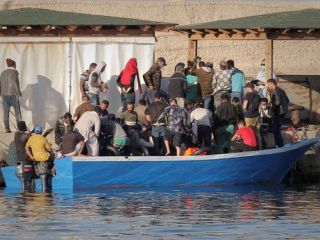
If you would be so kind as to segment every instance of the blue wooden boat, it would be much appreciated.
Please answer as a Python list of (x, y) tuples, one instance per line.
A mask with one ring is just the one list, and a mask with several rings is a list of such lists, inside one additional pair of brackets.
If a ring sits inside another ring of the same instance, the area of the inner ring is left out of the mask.
[[(141, 157), (85, 157), (63, 158), (55, 161), (57, 171), (57, 175), (53, 181), (53, 185), (54, 191), (65, 191), (69, 192), (75, 190), (107, 188), (124, 188), (131, 187), (135, 188), (146, 187), (196, 186), (213, 186), (243, 184), (272, 183), (280, 183), (292, 167), (305, 152), (313, 145), (320, 141), (318, 137), (314, 139), (307, 140), (294, 144), (289, 144), (281, 148), (248, 152), (201, 156), (175, 157), (170, 156), (166, 157), (145, 156)], [(7, 191), (16, 191), (20, 188), (20, 184), (15, 175), (15, 167), (3, 167), (2, 171), (6, 184)], [(36, 185), (40, 188), (40, 182)]]

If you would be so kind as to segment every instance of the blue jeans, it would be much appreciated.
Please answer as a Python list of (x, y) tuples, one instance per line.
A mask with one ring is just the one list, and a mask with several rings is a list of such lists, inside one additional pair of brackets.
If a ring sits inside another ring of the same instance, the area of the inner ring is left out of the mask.
[(121, 93), (121, 98), (122, 104), (123, 106), (122, 111), (125, 111), (127, 109), (127, 105), (128, 103), (132, 103), (135, 104), (135, 93), (133, 92), (131, 93)]
[(164, 139), (166, 132), (166, 126), (164, 125), (159, 126), (153, 125), (152, 126), (152, 132), (151, 132), (154, 143), (154, 155), (156, 156), (160, 156), (161, 154), (161, 150), (163, 149), (164, 143)]
[(283, 147), (284, 145), (284, 144), (281, 131), (282, 121), (282, 117), (278, 116), (273, 116), (272, 119), (273, 132), (274, 136), (275, 145), (279, 147)]
[(204, 104), (204, 108), (211, 111), (211, 95), (209, 96), (207, 96), (203, 98)]
[(10, 129), (9, 121), (9, 117), (11, 105), (14, 108), (16, 121), (17, 123), (22, 120), (21, 114), (19, 100), (18, 96), (14, 95), (5, 95), (7, 96), (3, 96), (3, 110), (4, 114), (3, 114), (5, 129), (8, 130)]

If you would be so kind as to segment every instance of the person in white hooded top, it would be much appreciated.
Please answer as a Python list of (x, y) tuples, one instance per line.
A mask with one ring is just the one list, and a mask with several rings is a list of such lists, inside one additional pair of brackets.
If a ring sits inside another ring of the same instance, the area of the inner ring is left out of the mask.
[(105, 71), (106, 67), (106, 63), (102, 61), (103, 62), (99, 62), (96, 67), (92, 72), (89, 77), (89, 89), (88, 94), (90, 103), (94, 105), (99, 105), (99, 95), (101, 90), (106, 91), (108, 88), (107, 84), (102, 82), (101, 78), (101, 74)]
[(96, 106), (94, 110), (95, 111), (89, 111), (85, 112), (77, 122), (75, 126), (75, 130), (79, 132), (84, 138), (84, 142), (86, 143), (87, 151), (88, 155), (93, 156), (98, 156), (99, 154), (99, 146), (98, 137), (100, 133), (100, 129), (101, 125), (100, 117), (102, 116), (102, 111), (100, 107)]

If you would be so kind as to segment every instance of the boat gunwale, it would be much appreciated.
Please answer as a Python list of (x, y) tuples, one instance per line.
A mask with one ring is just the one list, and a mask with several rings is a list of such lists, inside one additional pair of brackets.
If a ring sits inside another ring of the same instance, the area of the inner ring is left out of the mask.
[(244, 157), (251, 157), (263, 155), (267, 155), (278, 154), (286, 152), (291, 151), (310, 145), (310, 147), (320, 141), (320, 137), (315, 138), (288, 145), (284, 147), (280, 148), (269, 149), (263, 150), (233, 153), (221, 154), (209, 155), (187, 156), (107, 156), (85, 157), (72, 157), (72, 162), (153, 162), (174, 161), (188, 161), (211, 160), (225, 160)]

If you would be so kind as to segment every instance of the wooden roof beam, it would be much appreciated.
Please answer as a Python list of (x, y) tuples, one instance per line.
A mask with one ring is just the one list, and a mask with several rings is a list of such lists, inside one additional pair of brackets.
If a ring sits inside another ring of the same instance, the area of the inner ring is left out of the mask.
[(71, 32), (74, 32), (78, 27), (78, 25), (69, 25), (65, 27), (67, 28), (66, 29)]
[(45, 32), (49, 32), (56, 27), (52, 26), (53, 25), (46, 25), (42, 27), (42, 30)]
[(32, 27), (30, 26), (24, 25), (20, 25), (22, 26), (17, 26), (17, 30), (21, 32), (25, 32), (24, 31), (32, 29)]
[(232, 31), (239, 34), (245, 34), (246, 32), (246, 30), (240, 29), (233, 29)]
[(290, 30), (291, 29), (287, 28), (283, 30), (282, 30), (281, 34), (284, 35), (290, 32)]
[(311, 28), (313, 29), (306, 29), (305, 33), (308, 35), (312, 34), (315, 30), (316, 29)]
[(141, 26), (140, 28), (143, 32), (147, 32), (151, 30), (152, 28), (152, 26), (148, 25), (143, 25), (145, 26)]
[(93, 25), (89, 27), (95, 32), (100, 32), (102, 28), (102, 26), (100, 25)]
[(127, 28), (127, 26), (126, 25), (122, 25), (120, 26), (116, 26), (116, 30), (119, 32), (122, 32), (126, 30)]
[(7, 30), (9, 28), (6, 26), (0, 26), (0, 30)]
[(259, 33), (259, 30), (253, 29), (246, 29), (247, 32), (255, 34)]

